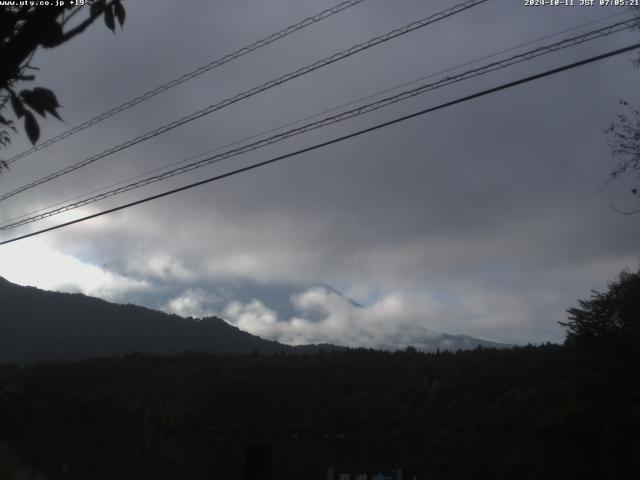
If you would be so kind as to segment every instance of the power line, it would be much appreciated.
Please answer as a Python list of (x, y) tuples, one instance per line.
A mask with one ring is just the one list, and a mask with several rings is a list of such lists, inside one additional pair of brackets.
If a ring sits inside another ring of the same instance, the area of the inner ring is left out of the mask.
[(514, 46), (443, 70), (426, 75), (414, 80), (388, 88), (330, 108), (258, 133), (242, 138), (230, 143), (188, 157), (120, 181), (55, 203), (17, 216), (5, 221), (5, 225), (0, 226), (0, 230), (9, 228), (11, 223), (16, 221), (82, 198), (152, 174), (221, 150), (235, 146), (240, 144), (323, 115), (379, 96), (420, 82), (461, 68), (506, 53), (570, 32), (616, 17), (628, 14), (627, 10), (612, 14), (541, 37)]
[(187, 172), (235, 156), (254, 150), (303, 133), (364, 114), (390, 105), (422, 93), (510, 66), (549, 53), (621, 31), (638, 25), (638, 20), (634, 19), (621, 22), (549, 45), (539, 48), (450, 77), (372, 103), (282, 133), (175, 169), (130, 184), (56, 209), (18, 221), (1, 226), (0, 230), (6, 230), (17, 227), (80, 207)]
[(93, 156), (80, 161), (63, 169), (0, 196), (0, 201), (5, 200), (22, 192), (74, 171), (112, 154), (167, 132), (184, 124), (190, 122), (252, 96), (319, 69), (377, 45), (449, 17), (490, 0), (470, 0), (406, 25), (402, 27), (354, 46), (270, 81), (205, 108), (111, 148)]
[(106, 119), (130, 108), (174, 87), (247, 54), (266, 46), (320, 21), (361, 3), (366, 0), (348, 0), (301, 21), (238, 50), (224, 56), (155, 88), (144, 93), (122, 104), (92, 118), (48, 140), (12, 157), (6, 161), (9, 165), (20, 159), (45, 148), (83, 130), (99, 123)]
[(254, 164), (247, 166), (222, 174), (154, 195), (90, 215), (0, 242), (0, 245), (4, 245), (62, 228), (164, 197), (202, 185), (216, 181), (305, 153), (349, 139), (420, 116), (484, 96), (575, 68), (640, 48), (640, 43), (632, 45), (589, 58), (517, 80), (451, 101), (385, 122), (327, 141)]
[(5, 221), (5, 225), (16, 221), (88, 196), (146, 176), (198, 158), (263, 136), (323, 115), (379, 96), (420, 82), (461, 68), (506, 53), (570, 32), (616, 17), (628, 14), (627, 10), (612, 14), (541, 37), (521, 43), (512, 47), (441, 70), (402, 84), (396, 85), (374, 93), (286, 123), (214, 148), (153, 169), (145, 172), (93, 190), (16, 216)]
[(18, 220), (0, 226), (0, 230), (8, 230), (14, 228), (94, 203), (98, 201), (167, 179), (238, 155), (243, 154), (310, 131), (375, 111), (424, 93), (517, 64), (537, 57), (634, 27), (638, 25), (640, 21), (634, 18), (620, 22), (548, 45), (541, 47), (452, 76), (367, 104), (272, 136), (162, 173), (99, 194), (91, 197)]

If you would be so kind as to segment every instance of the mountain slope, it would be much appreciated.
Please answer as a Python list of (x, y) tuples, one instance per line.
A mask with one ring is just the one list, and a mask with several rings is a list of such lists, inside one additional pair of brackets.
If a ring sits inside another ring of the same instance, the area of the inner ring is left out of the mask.
[(211, 317), (201, 320), (188, 319), (132, 305), (119, 305), (79, 294), (70, 294), (44, 291), (36, 288), (15, 285), (0, 277), (0, 361), (26, 362), (50, 360), (74, 360), (89, 357), (119, 355), (132, 352), (164, 354), (180, 353), (186, 350), (214, 353), (249, 353), (255, 351), (262, 353), (305, 351), (314, 348), (298, 349), (254, 336), (238, 329), (215, 317)]

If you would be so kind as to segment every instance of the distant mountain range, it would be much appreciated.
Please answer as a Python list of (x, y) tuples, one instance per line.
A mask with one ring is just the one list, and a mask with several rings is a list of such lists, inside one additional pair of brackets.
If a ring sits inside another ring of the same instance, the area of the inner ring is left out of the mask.
[[(486, 348), (510, 348), (515, 345), (484, 340), (465, 335), (455, 335), (444, 333), (429, 333), (422, 337), (416, 339), (412, 342), (412, 346), (418, 350), (425, 352), (471, 350), (479, 347)], [(380, 348), (383, 349), (392, 350), (391, 346), (381, 345)]]
[[(260, 338), (240, 330), (217, 317), (208, 317), (198, 320), (165, 313), (130, 304), (122, 305), (79, 294), (51, 292), (13, 284), (0, 276), (0, 362), (26, 363), (36, 361), (61, 360), (77, 360), (89, 357), (117, 356), (133, 352), (166, 355), (189, 351), (219, 354), (264, 353), (315, 353), (321, 348), (327, 350), (345, 348), (333, 345), (315, 345), (291, 346)], [(509, 346), (464, 336), (438, 334), (426, 337), (414, 345), (417, 349), (427, 351), (469, 349), (478, 347), (504, 347)], [(394, 350), (393, 345), (380, 347)]]

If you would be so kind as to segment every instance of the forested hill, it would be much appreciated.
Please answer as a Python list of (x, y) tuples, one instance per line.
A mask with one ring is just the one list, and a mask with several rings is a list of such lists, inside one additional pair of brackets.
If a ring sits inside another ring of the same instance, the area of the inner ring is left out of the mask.
[[(20, 429), (17, 424), (87, 426), (93, 429), (120, 426), (133, 430), (207, 434), (221, 442), (257, 443), (285, 441), (341, 450), (354, 443), (366, 451), (374, 444), (405, 442), (406, 467), (422, 479), (637, 479), (640, 468), (640, 401), (636, 369), (585, 358), (569, 346), (548, 346), (435, 353), (420, 353), (412, 349), (394, 353), (359, 349), (310, 355), (254, 355), (220, 356), (190, 353), (168, 357), (137, 355), (72, 362), (39, 363), (20, 367), (0, 364), (0, 384), (10, 393), (0, 411), (0, 442), (3, 431)], [(324, 478), (320, 475), (283, 478)], [(126, 475), (100, 478), (135, 478)]]
[(292, 347), (263, 339), (240, 330), (215, 317), (200, 320), (188, 319), (132, 305), (119, 305), (79, 294), (68, 294), (44, 291), (36, 288), (16, 285), (0, 277), (0, 362), (16, 362), (21, 363), (52, 360), (76, 360), (91, 357), (115, 356), (134, 352), (154, 354), (174, 354), (186, 351), (235, 354), (239, 353), (314, 352), (317, 346)]

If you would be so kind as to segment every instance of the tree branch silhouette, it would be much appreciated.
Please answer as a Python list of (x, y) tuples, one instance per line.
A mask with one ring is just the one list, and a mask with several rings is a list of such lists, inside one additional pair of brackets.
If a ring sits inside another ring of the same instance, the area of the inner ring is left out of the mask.
[[(40, 136), (40, 128), (35, 114), (44, 117), (48, 114), (60, 119), (57, 110), (60, 106), (54, 92), (44, 87), (17, 90), (16, 85), (22, 82), (31, 82), (35, 80), (35, 74), (27, 71), (38, 71), (31, 63), (34, 54), (38, 48), (54, 48), (62, 45), (86, 31), (98, 18), (103, 17), (106, 27), (115, 32), (116, 22), (122, 27), (125, 20), (125, 10), (120, 0), (87, 0), (86, 6), (75, 6), (70, 2), (65, 6), (1, 6), (0, 11), (0, 62), (3, 67), (0, 73), (0, 148), (5, 147), (11, 142), (11, 134), (18, 132), (17, 121), (21, 121), (30, 141), (35, 144)], [(71, 28), (67, 28), (71, 19), (87, 11), (86, 17)], [(13, 120), (5, 112), (10, 104), (13, 111)], [(0, 160), (0, 171), (7, 164)]]

